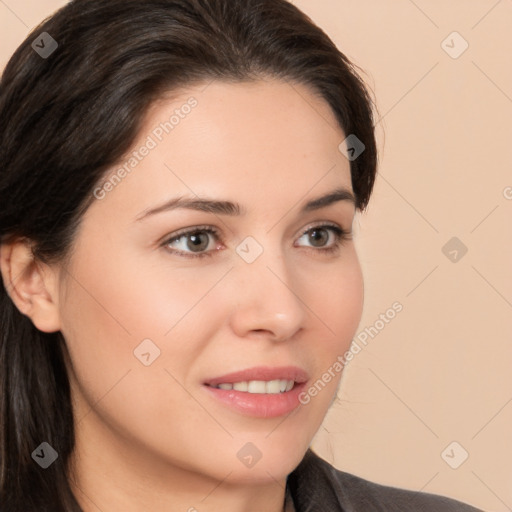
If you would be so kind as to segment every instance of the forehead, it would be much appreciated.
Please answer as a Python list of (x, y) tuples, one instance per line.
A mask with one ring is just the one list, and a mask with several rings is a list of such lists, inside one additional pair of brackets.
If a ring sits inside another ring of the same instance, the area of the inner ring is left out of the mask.
[(136, 141), (124, 159), (106, 175), (107, 179), (123, 167), (122, 178), (111, 186), (105, 200), (101, 201), (101, 208), (111, 207), (133, 218), (132, 213), (150, 207), (152, 202), (177, 194), (218, 196), (234, 199), (239, 203), (254, 207), (259, 203), (268, 207), (288, 204), (311, 192), (312, 197), (339, 186), (351, 189), (349, 162), (337, 148), (345, 137), (328, 104), (303, 85), (274, 80), (234, 83), (215, 82), (194, 86), (154, 103), (149, 110)]

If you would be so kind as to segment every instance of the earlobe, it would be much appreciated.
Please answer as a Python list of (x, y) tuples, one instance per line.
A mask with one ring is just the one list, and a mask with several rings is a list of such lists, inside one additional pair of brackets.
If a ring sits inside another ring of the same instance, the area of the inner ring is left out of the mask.
[(0, 269), (5, 289), (20, 312), (31, 319), (36, 328), (44, 332), (55, 332), (60, 330), (60, 321), (58, 305), (57, 280), (54, 272), (46, 265), (36, 260), (33, 255), (30, 244), (25, 239), (0, 245)]

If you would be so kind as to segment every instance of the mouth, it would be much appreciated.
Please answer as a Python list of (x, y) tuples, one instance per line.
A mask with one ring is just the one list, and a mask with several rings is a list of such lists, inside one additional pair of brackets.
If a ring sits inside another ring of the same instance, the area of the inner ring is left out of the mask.
[(235, 411), (247, 416), (263, 418), (271, 418), (290, 413), (300, 405), (299, 396), (309, 378), (307, 373), (299, 367), (257, 367), (228, 374), (210, 379), (203, 383), (204, 387), (215, 400)]

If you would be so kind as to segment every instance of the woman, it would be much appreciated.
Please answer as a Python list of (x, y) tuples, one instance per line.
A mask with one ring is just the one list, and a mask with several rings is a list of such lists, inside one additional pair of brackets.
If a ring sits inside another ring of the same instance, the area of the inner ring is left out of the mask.
[(352, 66), (321, 30), (285, 0), (73, 0), (32, 33), (9, 61), (1, 82), (0, 262), (3, 281), (1, 296), (1, 511), (260, 511), (403, 510), (468, 511), (476, 509), (450, 499), (386, 487), (336, 470), (308, 448), (336, 393), (342, 369), (334, 363), (349, 347), (362, 313), (363, 281), (351, 234), (355, 214), (367, 206), (376, 174), (376, 153), (370, 96)]

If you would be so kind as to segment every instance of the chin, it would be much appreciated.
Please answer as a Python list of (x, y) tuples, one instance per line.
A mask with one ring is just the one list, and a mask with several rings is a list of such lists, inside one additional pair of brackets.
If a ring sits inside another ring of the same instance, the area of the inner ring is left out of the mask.
[(281, 435), (272, 440), (272, 434), (267, 438), (259, 440), (243, 442), (237, 452), (237, 463), (233, 469), (232, 458), (228, 457), (232, 472), (229, 478), (230, 482), (261, 484), (269, 483), (270, 481), (283, 480), (298, 466), (309, 446), (309, 443), (292, 435), (288, 436), (288, 442), (282, 440)]

